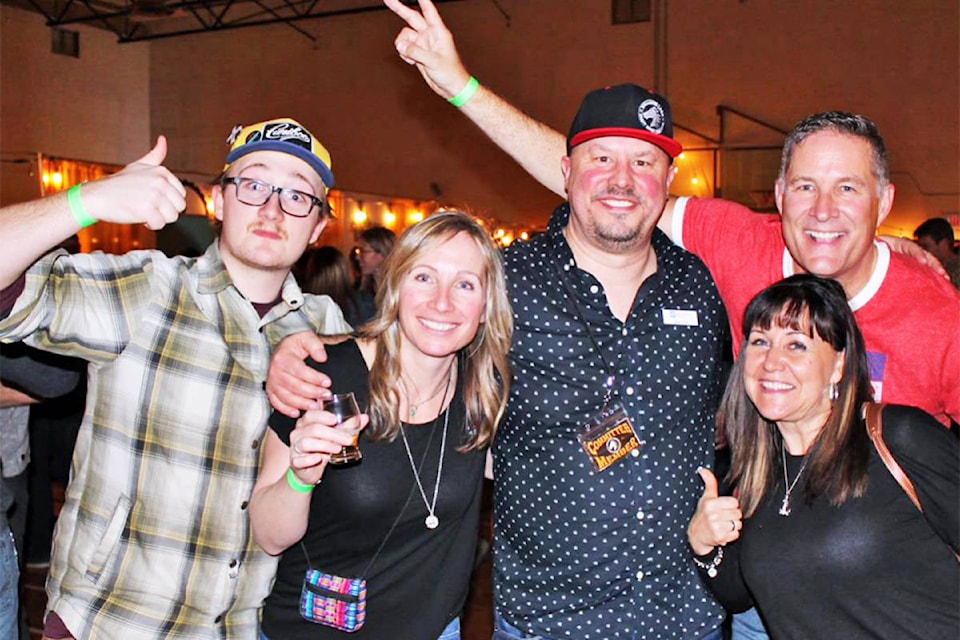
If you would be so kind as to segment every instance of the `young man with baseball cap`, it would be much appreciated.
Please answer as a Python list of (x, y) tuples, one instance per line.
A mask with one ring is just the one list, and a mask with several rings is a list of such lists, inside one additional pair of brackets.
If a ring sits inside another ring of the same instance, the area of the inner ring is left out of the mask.
[(258, 467), (260, 443), (269, 409), (262, 387), (273, 347), (288, 333), (307, 330), (325, 334), (350, 330), (338, 308), (329, 299), (303, 295), (289, 271), (306, 246), (320, 235), (328, 219), (327, 190), (334, 184), (329, 154), (311, 133), (294, 120), (280, 119), (240, 128), (234, 137), (220, 183), (214, 190), (215, 217), (222, 222), (221, 235), (200, 258), (167, 257), (156, 251), (138, 251), (123, 255), (42, 253), (96, 219), (159, 228), (175, 219), (184, 206), (184, 187), (162, 164), (167, 146), (162, 137), (153, 150), (115, 175), (71, 189), (68, 193), (0, 211), (0, 230), (9, 249), (0, 260), (0, 340), (19, 340), (48, 351), (81, 357), (90, 361), (87, 409), (74, 452), (72, 477), (57, 525), (47, 589), (48, 611), (45, 638), (256, 638), (259, 608), (270, 588), (276, 561), (256, 547), (246, 512)]

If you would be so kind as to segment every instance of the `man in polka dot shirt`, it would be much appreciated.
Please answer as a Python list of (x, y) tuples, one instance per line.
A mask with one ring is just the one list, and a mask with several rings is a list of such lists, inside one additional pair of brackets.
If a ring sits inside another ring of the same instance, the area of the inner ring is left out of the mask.
[[(674, 246), (656, 225), (675, 172), (672, 161), (681, 148), (673, 138), (669, 104), (661, 97), (635, 85), (619, 85), (588, 93), (571, 127), (562, 168), (569, 202), (556, 209), (544, 235), (506, 250), (505, 262), (516, 325), (511, 357), (515, 375), (510, 402), (494, 448), (496, 638), (716, 638), (723, 613), (690, 570), (689, 552), (682, 534), (701, 489), (691, 474), (699, 465), (712, 465), (713, 423), (726, 318), (712, 280), (700, 260)], [(620, 403), (636, 434), (640, 447), (602, 470), (592, 466), (577, 438), (606, 405), (608, 389), (610, 404)]]

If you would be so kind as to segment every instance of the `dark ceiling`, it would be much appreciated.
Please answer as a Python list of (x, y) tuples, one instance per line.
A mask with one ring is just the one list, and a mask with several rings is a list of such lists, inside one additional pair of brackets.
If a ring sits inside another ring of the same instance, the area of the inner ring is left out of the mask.
[[(46, 18), (48, 26), (66, 28), (81, 24), (98, 27), (115, 33), (121, 43), (133, 42), (173, 37), (204, 32), (285, 23), (308, 39), (315, 40), (314, 36), (297, 24), (303, 20), (387, 10), (381, 0), (0, 0), (0, 4), (18, 7), (41, 14)], [(435, 3), (456, 2), (461, 0), (434, 0)], [(404, 0), (406, 4), (416, 5), (416, 0)]]

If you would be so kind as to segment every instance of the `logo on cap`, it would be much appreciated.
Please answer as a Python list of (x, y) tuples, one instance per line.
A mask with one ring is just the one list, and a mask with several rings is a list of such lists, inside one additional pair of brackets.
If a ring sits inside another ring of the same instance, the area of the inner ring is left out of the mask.
[(334, 178), (330, 168), (331, 162), (330, 155), (320, 142), (301, 124), (289, 118), (280, 118), (251, 125), (234, 127), (227, 142), (232, 146), (228, 153), (223, 171), (227, 171), (231, 163), (248, 154), (259, 151), (269, 151), (285, 153), (296, 157), (306, 162), (317, 172), (327, 189), (333, 186)]
[(651, 99), (646, 99), (638, 106), (638, 118), (643, 126), (649, 131), (662, 135), (666, 120), (663, 108), (658, 101)]
[[(264, 127), (263, 132), (263, 138), (267, 140), (276, 140), (295, 144), (307, 150), (312, 152), (312, 138), (310, 134), (300, 126), (285, 122), (270, 124)], [(252, 133), (246, 142), (250, 142), (260, 135), (260, 131)]]

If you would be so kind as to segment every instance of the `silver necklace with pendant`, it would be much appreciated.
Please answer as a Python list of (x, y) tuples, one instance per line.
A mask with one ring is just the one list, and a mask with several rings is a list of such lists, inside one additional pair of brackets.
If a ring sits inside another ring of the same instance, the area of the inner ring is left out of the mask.
[[(401, 424), (400, 431), (408, 459), (410, 463), (419, 492), (428, 514), (424, 521), (426, 527), (431, 530), (436, 529), (439, 525), (439, 519), (435, 513), (442, 473), (443, 462), (449, 417), (452, 406), (447, 408), (444, 420), (439, 459), (432, 501), (428, 501), (408, 442)], [(443, 400), (441, 404), (441, 412), (446, 398), (452, 376), (452, 366), (447, 381)], [(438, 414), (436, 419), (440, 419)]]
[(411, 383), (417, 392), (418, 399), (416, 403), (411, 402), (409, 393), (404, 378), (405, 373), (401, 372), (400, 380), (400, 384), (403, 389), (408, 405), (409, 419), (413, 419), (416, 415), (417, 411), (421, 405), (427, 403), (437, 396), (442, 391), (446, 392), (446, 386), (449, 382), (449, 375), (446, 383), (442, 381), (432, 393), (426, 399), (420, 399), (419, 388), (411, 381)]
[(804, 461), (797, 475), (792, 482), (788, 486), (788, 481), (785, 446), (781, 440), (781, 456), (783, 468), (784, 485), (786, 488), (784, 497), (778, 513), (782, 516), (786, 517), (791, 514), (790, 501), (791, 493), (805, 469), (808, 459), (805, 457)]

